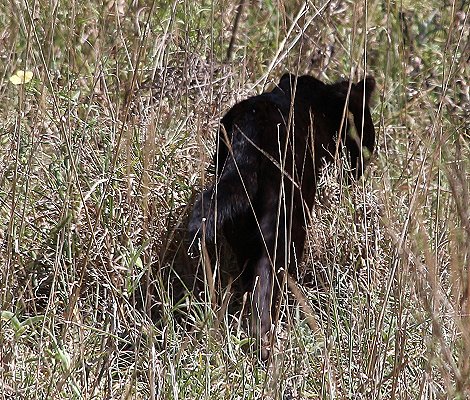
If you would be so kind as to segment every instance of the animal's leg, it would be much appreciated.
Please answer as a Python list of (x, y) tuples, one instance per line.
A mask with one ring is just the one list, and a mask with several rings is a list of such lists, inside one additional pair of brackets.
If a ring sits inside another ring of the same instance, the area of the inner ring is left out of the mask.
[(277, 290), (274, 281), (274, 273), (273, 266), (267, 254), (264, 254), (255, 265), (253, 289), (252, 310), (252, 326), (255, 338), (257, 339), (261, 357), (262, 360), (266, 360), (269, 356), (270, 352), (272, 321), (273, 305), (276, 299)]
[[(282, 234), (277, 235), (278, 220), (277, 196), (273, 195), (266, 198), (264, 212), (265, 216), (261, 218), (260, 222), (261, 240), (260, 244), (261, 250), (260, 255), (253, 267), (252, 318), (252, 325), (255, 336), (258, 341), (262, 360), (266, 360), (269, 356), (273, 323), (273, 318), (276, 313), (276, 306), (279, 289), (279, 283), (277, 280), (277, 267), (284, 264), (284, 240)], [(279, 220), (283, 220), (282, 213)]]

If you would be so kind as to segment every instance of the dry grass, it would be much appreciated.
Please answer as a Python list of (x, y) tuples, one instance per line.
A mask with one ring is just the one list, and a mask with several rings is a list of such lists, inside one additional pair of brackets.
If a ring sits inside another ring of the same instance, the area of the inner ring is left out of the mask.
[[(0, 9), (0, 56), (5, 67), (0, 74), (0, 315), (0, 398), (159, 398), (253, 398), (462, 399), (470, 397), (470, 264), (469, 3), (428, 0), (416, 7), (409, 2), (351, 1), (245, 2), (229, 63), (226, 59), (238, 6), (232, 2), (94, 2), (11, 2)], [(311, 274), (316, 284), (297, 288), (314, 312), (319, 331), (313, 332), (291, 291), (284, 290), (276, 353), (270, 366), (261, 365), (251, 352), (239, 309), (215, 309), (202, 297), (189, 296), (175, 304), (167, 276), (174, 263), (167, 248), (182, 227), (181, 214), (196, 188), (204, 186), (204, 172), (212, 152), (215, 129), (222, 113), (234, 102), (261, 90), (286, 70), (316, 75), (329, 82), (346, 75), (356, 79), (366, 71), (374, 75), (379, 85), (372, 114), (378, 130), (378, 149), (365, 179), (350, 188), (339, 186), (330, 168), (313, 214), (309, 243), (299, 274)], [(140, 282), (153, 282), (155, 300), (144, 310), (134, 307), (144, 289)], [(15, 86), (8, 80), (18, 70), (33, 71), (31, 82)], [(148, 315), (150, 305), (159, 311), (158, 320), (152, 322)]]

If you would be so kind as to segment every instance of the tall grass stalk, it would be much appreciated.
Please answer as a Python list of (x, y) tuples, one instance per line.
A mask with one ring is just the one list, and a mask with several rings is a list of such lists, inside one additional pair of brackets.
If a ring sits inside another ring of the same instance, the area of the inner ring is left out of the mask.
[[(404, 399), (462, 399), (470, 397), (470, 258), (469, 13), (469, 2), (428, 0), (419, 3), (371, 0), (359, 1), (212, 1), (73, 2), (8, 2), (0, 7), (0, 151), (0, 398), (238, 399), (243, 398), (301, 399), (313, 398)], [(215, 270), (206, 269), (204, 292), (184, 290), (184, 278), (168, 281), (185, 251), (174, 247), (185, 228), (185, 215), (195, 192), (206, 185), (205, 171), (214, 148), (215, 131), (222, 115), (233, 103), (270, 87), (286, 71), (311, 74), (330, 82), (345, 76), (355, 80), (371, 73), (379, 84), (372, 113), (378, 132), (377, 150), (365, 178), (351, 187), (339, 186), (335, 168), (326, 169), (311, 220), (307, 248), (298, 271), (311, 277), (309, 284), (292, 280), (283, 293), (272, 363), (264, 366), (257, 360), (244, 319), (248, 299), (228, 301), (231, 291), (219, 285), (221, 258)], [(19, 70), (33, 72), (32, 81), (13, 85)]]

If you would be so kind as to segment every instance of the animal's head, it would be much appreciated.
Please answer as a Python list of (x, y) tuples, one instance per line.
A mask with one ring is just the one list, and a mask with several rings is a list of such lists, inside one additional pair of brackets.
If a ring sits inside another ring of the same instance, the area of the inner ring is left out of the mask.
[(369, 105), (370, 99), (375, 87), (375, 79), (369, 76), (355, 84), (350, 84), (347, 80), (340, 83), (343, 89), (343, 93), (354, 122), (355, 130), (349, 130), (346, 135), (345, 142), (350, 158), (352, 176), (357, 179), (363, 174), (365, 167), (370, 159), (374, 150), (375, 138), (375, 131), (371, 116)]
[[(297, 76), (286, 72), (281, 78), (277, 86), (285, 95), (290, 96), (295, 95), (295, 103), (296, 111), (311, 110), (315, 116), (323, 122), (319, 123), (331, 132), (315, 132), (318, 139), (321, 135), (324, 139), (316, 144), (330, 149), (336, 145), (326, 142), (338, 135), (341, 126), (342, 132), (341, 137), (348, 151), (352, 177), (357, 179), (361, 176), (374, 150), (375, 136), (375, 130), (372, 122), (369, 105), (370, 100), (375, 87), (375, 81), (374, 77), (368, 77), (355, 84), (348, 81), (341, 81), (334, 84), (328, 85), (309, 75)], [(348, 115), (345, 109), (346, 105), (354, 123), (355, 130), (347, 128), (347, 124), (345, 119)]]

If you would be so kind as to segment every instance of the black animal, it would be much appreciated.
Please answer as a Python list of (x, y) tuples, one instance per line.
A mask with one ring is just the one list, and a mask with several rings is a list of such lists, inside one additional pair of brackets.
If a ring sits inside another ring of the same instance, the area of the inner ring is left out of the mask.
[[(332, 161), (344, 147), (349, 158), (348, 179), (360, 177), (374, 149), (375, 132), (368, 104), (376, 82), (371, 76), (356, 84), (343, 81), (329, 85), (309, 76), (285, 74), (273, 90), (247, 99), (233, 106), (222, 119), (214, 159), (216, 181), (198, 197), (194, 205), (188, 228), (194, 249), (200, 243), (213, 245), (217, 235), (223, 235), (235, 254), (244, 288), (252, 294), (253, 331), (261, 342), (262, 358), (266, 358), (280, 284), (283, 280), (283, 273), (293, 267), (303, 252), (309, 213), (313, 205), (318, 177), (324, 163)], [(348, 110), (352, 115), (356, 132), (349, 130)]]

